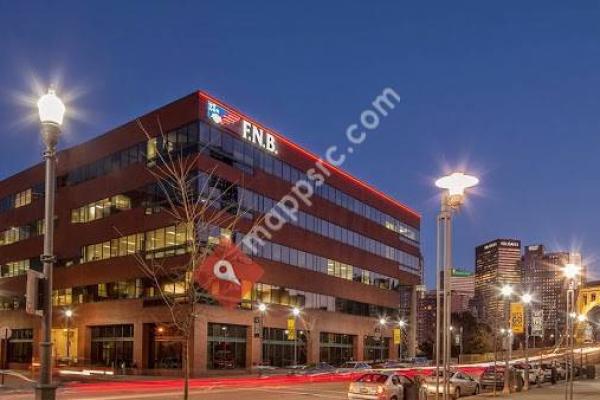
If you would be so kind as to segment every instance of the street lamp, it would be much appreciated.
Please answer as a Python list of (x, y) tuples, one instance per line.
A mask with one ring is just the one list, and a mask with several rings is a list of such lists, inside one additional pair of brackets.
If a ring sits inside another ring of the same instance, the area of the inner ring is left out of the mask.
[(506, 284), (501, 287), (501, 294), (505, 301), (505, 314), (507, 314), (506, 343), (508, 349), (505, 353), (505, 370), (504, 379), (503, 394), (510, 394), (510, 386), (509, 382), (510, 378), (510, 372), (509, 368), (512, 346), (510, 324), (510, 309), (511, 297), (514, 291), (511, 285)]
[(384, 342), (383, 329), (386, 326), (387, 322), (386, 318), (382, 317), (381, 317), (378, 322), (380, 326), (380, 358), (382, 362), (384, 360), (383, 355), (383, 349), (385, 341)]
[(529, 309), (528, 308), (529, 304), (533, 301), (533, 297), (530, 293), (526, 293), (521, 296), (521, 301), (524, 307), (524, 316), (525, 322), (524, 320), (525, 344), (525, 370), (524, 389), (526, 392), (529, 388), (529, 361), (528, 357), (529, 341), (529, 330), (528, 313)]
[(260, 356), (259, 361), (259, 365), (262, 365), (264, 362), (263, 358), (264, 358), (263, 344), (264, 342), (264, 318), (267, 310), (267, 306), (263, 303), (259, 303), (258, 307), (259, 313), (259, 328), (260, 346), (260, 350), (259, 352)]
[(581, 268), (578, 264), (568, 263), (563, 268), (563, 276), (567, 279), (566, 320), (566, 336), (567, 346), (570, 350), (569, 361), (567, 364), (567, 384), (565, 387), (565, 400), (569, 399), (573, 399), (573, 377), (574, 349), (574, 330), (573, 328), (575, 323), (573, 315), (574, 315), (575, 301), (575, 289), (576, 285), (575, 278), (579, 275)]
[(56, 386), (52, 384), (52, 342), (51, 338), (52, 320), (52, 308), (53, 266), (56, 260), (53, 251), (55, 187), (56, 148), (66, 110), (64, 104), (56, 95), (54, 89), (50, 88), (47, 93), (40, 98), (37, 103), (41, 125), (41, 132), (45, 147), (43, 154), (45, 162), (45, 208), (43, 253), (40, 258), (43, 263), (44, 286), (43, 288), (44, 294), (43, 314), (41, 327), (40, 356), (41, 363), (39, 381), (35, 389), (36, 400), (55, 400)]
[[(437, 285), (436, 296), (436, 369), (437, 383), (435, 395), (436, 400), (439, 396), (440, 344), (440, 334), (441, 316), (444, 316), (442, 335), (444, 365), (443, 370), (444, 385), (443, 396), (444, 400), (448, 398), (448, 381), (450, 358), (450, 340), (449, 327), (451, 323), (451, 282), (450, 278), (452, 267), (452, 232), (451, 225), (452, 213), (458, 211), (464, 202), (467, 189), (476, 186), (480, 180), (474, 176), (459, 171), (435, 180), (435, 185), (443, 190), (441, 198), (441, 209), (437, 219), (437, 253), (436, 276)], [(440, 274), (442, 268), (444, 272), (444, 286), (443, 300), (444, 310), (442, 314), (440, 300), (440, 292), (442, 284)]]
[(65, 310), (64, 314), (66, 318), (66, 337), (67, 335), (66, 342), (66, 356), (69, 363), (70, 363), (70, 350), (71, 338), (70, 325), (71, 319), (73, 316), (73, 311), (70, 309), (66, 309), (68, 310)]
[[(585, 325), (587, 321), (587, 316), (584, 314), (580, 314), (577, 318), (578, 322), (583, 325), (583, 326), (578, 329), (581, 333), (583, 331), (581, 330), (585, 330), (586, 326)], [(580, 353), (580, 367), (583, 372), (583, 341), (581, 342)], [(584, 331), (582, 334), (584, 335), (585, 333)]]
[(294, 346), (293, 350), (294, 352), (293, 356), (294, 366), (298, 365), (297, 364), (297, 331), (296, 327), (297, 323), (297, 319), (300, 314), (301, 313), (299, 308), (295, 307), (293, 307), (292, 312), (292, 314), (294, 318), (294, 330), (293, 334), (294, 340)]

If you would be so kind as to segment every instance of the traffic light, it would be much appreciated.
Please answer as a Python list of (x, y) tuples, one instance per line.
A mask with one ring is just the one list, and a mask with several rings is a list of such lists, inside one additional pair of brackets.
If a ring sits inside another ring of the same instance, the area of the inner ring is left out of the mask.
[(43, 312), (42, 308), (44, 296), (43, 292), (45, 275), (35, 270), (29, 269), (27, 272), (26, 297), (26, 313), (43, 317)]

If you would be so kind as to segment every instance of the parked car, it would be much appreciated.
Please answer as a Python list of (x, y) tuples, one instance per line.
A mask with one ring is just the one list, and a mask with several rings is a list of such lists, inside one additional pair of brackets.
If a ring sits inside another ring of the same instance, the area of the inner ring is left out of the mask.
[(302, 375), (309, 375), (325, 373), (334, 373), (336, 370), (336, 368), (327, 363), (323, 362), (308, 364), (304, 365), (294, 366), (289, 367), (291, 374)]
[[(495, 386), (497, 390), (501, 390), (504, 386), (504, 381), (505, 367), (498, 365), (496, 366), (490, 366), (484, 369), (479, 382), (482, 389), (493, 388)], [(509, 382), (512, 391), (521, 391), (523, 386), (524, 381), (522, 376), (517, 371), (514, 367), (510, 367)]]
[(406, 376), (401, 374), (393, 373), (366, 373), (350, 384), (348, 391), (348, 400), (417, 400), (417, 389), (414, 381)]
[[(543, 369), (538, 366), (529, 363), (529, 383), (534, 384), (541, 383), (545, 381), (545, 374)], [(524, 382), (525, 380), (525, 371), (527, 364), (523, 362), (524, 363), (515, 363), (513, 366), (516, 370), (521, 376)]]
[(339, 372), (354, 372), (358, 371), (371, 369), (371, 367), (368, 363), (360, 361), (347, 361), (349, 362), (345, 362), (336, 370)]
[[(480, 383), (468, 375), (458, 371), (456, 372), (450, 372), (448, 391), (448, 394), (454, 398), (457, 399), (463, 395), (475, 395), (480, 393)], [(443, 383), (442, 376), (440, 376), (440, 386), (437, 385), (437, 377), (435, 373), (425, 378), (424, 386), (428, 394), (443, 393), (445, 389)]]

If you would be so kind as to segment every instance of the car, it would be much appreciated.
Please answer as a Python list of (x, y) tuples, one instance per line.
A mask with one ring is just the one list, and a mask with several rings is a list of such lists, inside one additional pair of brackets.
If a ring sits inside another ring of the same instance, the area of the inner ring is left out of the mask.
[[(463, 372), (457, 371), (455, 372), (450, 372), (449, 380), (448, 393), (451, 396), (455, 399), (457, 399), (463, 395), (475, 395), (480, 393), (481, 388), (479, 382)], [(434, 373), (426, 377), (423, 386), (428, 394), (444, 393), (443, 376), (442, 371), (440, 374), (440, 383), (439, 388), (437, 382), (438, 380), (435, 371)]]
[[(499, 365), (493, 366), (493, 365), (485, 368), (480, 378), (479, 382), (482, 389), (492, 388), (496, 387), (497, 391), (504, 387), (505, 365)], [(509, 383), (512, 391), (520, 392), (522, 389), (524, 381), (522, 376), (517, 371), (514, 367), (510, 367), (509, 372)]]
[(524, 382), (525, 380), (525, 370), (528, 365), (529, 373), (528, 372), (529, 378), (529, 384), (536, 384), (541, 383), (545, 381), (545, 373), (543, 369), (538, 366), (531, 364), (522, 363), (520, 362), (513, 365), (516, 370), (521, 376)]
[(371, 365), (365, 362), (359, 361), (350, 361), (342, 363), (338, 369), (336, 370), (339, 372), (352, 372), (371, 369)]
[(336, 372), (336, 368), (329, 364), (325, 362), (321, 362), (317, 363), (292, 366), (288, 367), (291, 374), (302, 375), (310, 375), (326, 373), (332, 373)]
[(417, 400), (416, 384), (413, 380), (404, 375), (390, 372), (374, 372), (365, 374), (360, 377), (350, 384), (347, 395), (349, 400)]

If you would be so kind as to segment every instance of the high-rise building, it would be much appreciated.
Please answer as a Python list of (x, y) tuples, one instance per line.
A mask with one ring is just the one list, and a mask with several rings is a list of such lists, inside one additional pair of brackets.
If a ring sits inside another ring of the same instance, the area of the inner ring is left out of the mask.
[(475, 250), (475, 296), (474, 301), (478, 316), (481, 321), (493, 325), (494, 321), (501, 321), (505, 314), (505, 303), (500, 296), (500, 287), (507, 284), (516, 287), (521, 284), (521, 270), (520, 266), (521, 250), (521, 241), (513, 239), (498, 239), (478, 246)]
[[(534, 309), (543, 311), (543, 334), (545, 340), (558, 339), (565, 329), (566, 317), (566, 281), (563, 275), (563, 269), (566, 264), (571, 263), (578, 265), (582, 264), (581, 254), (566, 251), (546, 253), (543, 245), (527, 245), (522, 260), (522, 270), (523, 274), (522, 285), (523, 291), (529, 291), (535, 300)], [(583, 283), (585, 273), (578, 276)]]
[(434, 343), (436, 320), (436, 290), (430, 290), (426, 292), (421, 292), (418, 300), (417, 323), (417, 335), (419, 347), (423, 348), (423, 345), (427, 343)]
[[(138, 370), (182, 370), (182, 334), (173, 327), (170, 313), (160, 292), (184, 302), (188, 280), (171, 278), (170, 270), (187, 262), (191, 243), (207, 247), (226, 234), (241, 246), (242, 238), (287, 196), (302, 193), (287, 223), (266, 232), (250, 256), (264, 272), (257, 282), (243, 281), (247, 294), (234, 309), (221, 306), (208, 293), (197, 306), (191, 354), (193, 376), (215, 369), (246, 369), (262, 361), (275, 365), (323, 361), (332, 363), (369, 358), (371, 354), (397, 357), (390, 327), (375, 337), (374, 328), (382, 315), (396, 321), (400, 310), (408, 310), (402, 290), (421, 284), (420, 214), (336, 167), (232, 107), (203, 92), (195, 92), (139, 118), (147, 130), (146, 135), (135, 120), (58, 154), (54, 286), (53, 354), (58, 358), (68, 356), (99, 366), (125, 365)], [(27, 269), (38, 269), (42, 246), (44, 167), (41, 163), (0, 181), (0, 323), (12, 329), (15, 340), (7, 344), (9, 364), (29, 365), (39, 359), (40, 320), (24, 313), (25, 276)], [(208, 188), (216, 199), (208, 214), (211, 225), (200, 227), (182, 223), (161, 206), (170, 203), (161, 187), (172, 187), (169, 179), (157, 181), (157, 170), (168, 155), (194, 159), (190, 196), (199, 201)], [(302, 308), (296, 342), (286, 333), (291, 307)], [(163, 266), (167, 272), (152, 280), (140, 266), (140, 259)], [(231, 233), (220, 211), (238, 210), (239, 221)], [(262, 327), (259, 322), (258, 303), (269, 304)], [(63, 329), (69, 320), (69, 342)], [(72, 319), (65, 318), (65, 310), (73, 310)]]
[(475, 293), (475, 278), (473, 272), (468, 271), (461, 269), (453, 268), (451, 277), (450, 278), (452, 291), (451, 306), (452, 313), (459, 313), (467, 311), (472, 311), (472, 303)]

